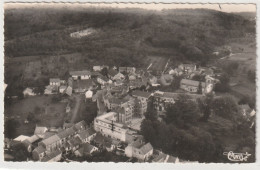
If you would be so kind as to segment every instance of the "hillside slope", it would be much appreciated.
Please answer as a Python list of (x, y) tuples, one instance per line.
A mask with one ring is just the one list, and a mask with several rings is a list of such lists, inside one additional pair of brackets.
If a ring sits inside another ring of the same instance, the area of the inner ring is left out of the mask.
[[(165, 10), (161, 12), (146, 11), (131, 9), (124, 10), (120, 9), (103, 9), (99, 10), (95, 9), (81, 10), (76, 11), (64, 9), (55, 10), (53, 9), (35, 9), (11, 9), (5, 11), (5, 56), (10, 57), (33, 56), (44, 56), (80, 53), (82, 58), (86, 58), (89, 61), (110, 64), (144, 66), (147, 64), (145, 58), (151, 55), (169, 57), (174, 61), (190, 60), (195, 61), (206, 62), (210, 57), (215, 48), (224, 44), (230, 38), (242, 37), (247, 33), (251, 33), (255, 34), (255, 21), (248, 20), (238, 15), (203, 9), (189, 10)], [(81, 38), (71, 38), (70, 33), (88, 28), (92, 28), (96, 30), (96, 34)]]

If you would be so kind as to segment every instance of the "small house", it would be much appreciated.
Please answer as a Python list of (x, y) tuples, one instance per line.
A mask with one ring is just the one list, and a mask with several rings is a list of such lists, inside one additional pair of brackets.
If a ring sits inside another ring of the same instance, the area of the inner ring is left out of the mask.
[(75, 155), (79, 157), (90, 155), (94, 152), (99, 150), (98, 149), (98, 148), (88, 143), (85, 143), (81, 145), (79, 149), (74, 152)]
[(51, 86), (55, 86), (59, 87), (61, 84), (61, 80), (58, 78), (50, 78), (49, 86), (50, 85)]
[(24, 97), (29, 96), (35, 96), (36, 94), (33, 90), (33, 88), (31, 88), (27, 87), (23, 92)]

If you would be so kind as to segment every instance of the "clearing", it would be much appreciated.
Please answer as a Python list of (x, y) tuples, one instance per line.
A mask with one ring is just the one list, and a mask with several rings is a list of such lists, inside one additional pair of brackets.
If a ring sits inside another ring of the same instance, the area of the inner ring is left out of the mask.
[[(17, 136), (22, 134), (25, 135), (32, 135), (34, 131), (36, 124), (38, 125), (50, 127), (61, 127), (63, 124), (63, 120), (65, 116), (65, 112), (66, 104), (68, 103), (62, 102), (53, 102), (52, 99), (53, 95), (49, 96), (37, 96), (25, 98), (21, 100), (14, 101), (13, 104), (6, 109), (4, 114), (5, 120), (12, 119), (13, 119), (17, 120), (20, 124), (20, 125), (16, 132)], [(35, 118), (35, 120), (28, 123), (23, 122), (26, 120), (29, 113), (33, 114)]]

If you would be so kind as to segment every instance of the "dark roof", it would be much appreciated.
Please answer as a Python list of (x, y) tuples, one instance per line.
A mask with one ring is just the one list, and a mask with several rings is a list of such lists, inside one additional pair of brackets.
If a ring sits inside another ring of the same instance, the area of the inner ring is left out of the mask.
[(90, 154), (91, 150), (95, 147), (94, 146), (88, 143), (85, 143), (81, 145), (80, 149), (77, 150), (83, 155), (84, 154)]
[(57, 82), (58, 83), (62, 81), (58, 78), (50, 78), (50, 82)]
[(77, 131), (82, 129), (85, 128), (86, 124), (87, 123), (83, 120), (79, 122), (74, 125), (74, 129), (77, 130)]
[(91, 75), (91, 72), (87, 70), (83, 70), (81, 71), (70, 71), (69, 74), (72, 75), (80, 76), (85, 75)]
[(73, 82), (73, 89), (87, 89), (91, 88), (94, 84), (92, 80), (91, 79), (87, 79), (85, 80), (77, 80)]
[(100, 75), (97, 77), (105, 81), (109, 81), (109, 80), (106, 76)]
[(56, 150), (47, 155), (40, 161), (45, 162), (46, 162), (52, 159), (61, 154), (63, 153), (59, 150)]
[(41, 145), (37, 147), (32, 151), (34, 152), (38, 152), (36, 153), (40, 154), (46, 151), (46, 149), (42, 146)]
[(113, 77), (117, 74), (119, 73), (117, 71), (113, 69), (109, 69), (108, 71), (108, 75), (112, 76)]
[(42, 143), (44, 143), (46, 145), (50, 145), (60, 140), (60, 137), (58, 135), (54, 135), (50, 137), (43, 140)]
[(77, 135), (79, 135), (81, 139), (85, 139), (89, 137), (90, 136), (91, 136), (96, 133), (93, 128), (89, 128), (89, 129), (82, 131)]
[(138, 90), (136, 90), (132, 92), (133, 97), (134, 96), (138, 96), (146, 98), (149, 98), (151, 95), (151, 93)]
[(112, 144), (112, 140), (111, 139), (106, 137), (99, 133), (97, 133), (97, 135), (93, 138), (95, 139), (93, 139), (96, 143), (101, 144), (106, 147), (110, 148)]
[(68, 136), (72, 135), (77, 131), (72, 127), (70, 128), (68, 128), (58, 133), (57, 136), (59, 136), (59, 138), (63, 139), (68, 137)]
[(152, 150), (153, 148), (151, 144), (149, 143), (148, 143), (144, 145), (140, 148), (140, 151), (144, 154), (145, 154)]
[(94, 71), (90, 73), (92, 74), (90, 75), (95, 76), (101, 76), (103, 75), (99, 72)]
[(68, 142), (72, 148), (73, 147), (80, 145), (82, 142), (79, 137), (77, 137), (70, 139)]
[[(182, 79), (181, 82), (181, 84), (185, 84), (186, 85), (198, 87), (200, 83), (199, 81), (192, 80), (186, 79)], [(203, 82), (201, 82), (202, 87), (205, 87), (205, 83)]]

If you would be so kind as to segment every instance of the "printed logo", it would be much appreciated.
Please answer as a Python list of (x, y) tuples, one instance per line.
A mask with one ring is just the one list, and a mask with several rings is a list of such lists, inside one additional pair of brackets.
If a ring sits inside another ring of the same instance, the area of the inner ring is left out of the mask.
[(223, 155), (227, 155), (227, 158), (231, 161), (236, 161), (234, 162), (242, 161), (240, 162), (244, 161), (247, 161), (248, 157), (252, 155), (246, 152), (247, 153), (235, 153), (232, 151), (228, 151), (230, 152), (224, 152)]

